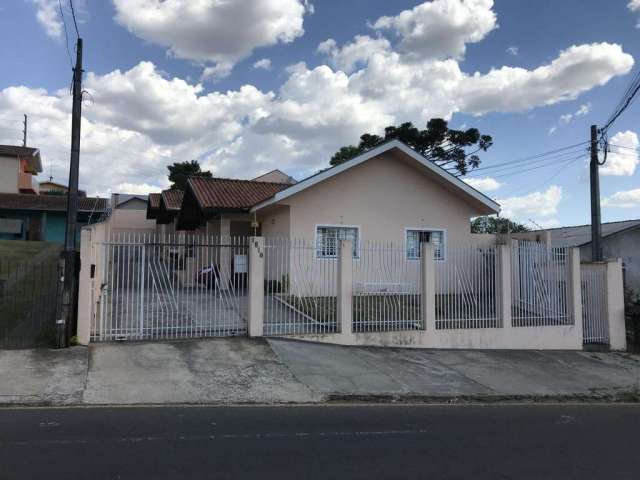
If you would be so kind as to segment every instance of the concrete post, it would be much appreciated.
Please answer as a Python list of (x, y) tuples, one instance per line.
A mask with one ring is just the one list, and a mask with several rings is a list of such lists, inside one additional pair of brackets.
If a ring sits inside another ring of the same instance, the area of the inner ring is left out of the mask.
[(420, 252), (421, 284), (420, 282), (422, 326), (424, 329), (435, 333), (435, 305), (436, 301), (435, 286), (435, 267), (433, 246), (429, 243), (422, 243)]
[(623, 282), (622, 265), (621, 258), (615, 260), (611, 260), (606, 263), (606, 286), (607, 306), (610, 350), (626, 350), (627, 346), (626, 341)]
[(496, 257), (496, 268), (497, 278), (495, 284), (500, 302), (499, 306), (502, 317), (502, 328), (508, 329), (512, 329), (512, 313), (511, 268), (511, 249), (509, 245), (497, 245), (498, 250)]
[[(232, 248), (223, 246), (219, 250), (220, 283), (223, 289), (228, 289), (232, 278)], [(230, 219), (223, 216), (220, 219), (220, 242), (224, 245), (231, 245), (231, 238)]]
[(353, 273), (353, 249), (352, 242), (347, 240), (340, 240), (338, 252), (337, 265), (337, 321), (341, 334), (351, 334), (352, 330), (352, 309), (353, 283), (352, 279)]
[(248, 298), (248, 335), (251, 337), (258, 337), (263, 336), (264, 330), (264, 237), (250, 237), (249, 242)]
[(91, 324), (93, 309), (93, 301), (94, 283), (95, 279), (91, 278), (92, 262), (91, 254), (92, 248), (92, 229), (81, 229), (80, 257), (81, 267), (79, 277), (79, 288), (77, 312), (77, 333), (78, 343), (82, 345), (89, 345)]
[(568, 314), (573, 321), (577, 337), (576, 341), (578, 342), (579, 348), (581, 348), (583, 343), (582, 297), (580, 262), (580, 252), (579, 248), (570, 248), (567, 260), (568, 264), (567, 289)]

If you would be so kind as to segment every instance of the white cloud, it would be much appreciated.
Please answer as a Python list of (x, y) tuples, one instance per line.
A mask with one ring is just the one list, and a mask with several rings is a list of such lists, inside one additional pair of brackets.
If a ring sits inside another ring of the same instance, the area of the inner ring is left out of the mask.
[(168, 188), (170, 184), (166, 181), (158, 184), (150, 185), (145, 183), (141, 184), (129, 183), (121, 183), (114, 189), (114, 193), (124, 193), (140, 195), (145, 195), (163, 190)]
[(638, 150), (640, 146), (640, 142), (636, 133), (631, 131), (619, 132), (609, 139), (611, 151), (608, 153), (606, 163), (599, 168), (602, 175), (619, 176), (630, 176), (634, 174), (636, 167), (640, 162)]
[(459, 58), (464, 55), (467, 43), (476, 43), (480, 41), (492, 30), (497, 27), (496, 16), (492, 9), (494, 0), (434, 0), (419, 5), (410, 10), (406, 10), (395, 16), (385, 16), (378, 19), (373, 25), (376, 30), (391, 29), (399, 36), (400, 40), (398, 47), (400, 51), (415, 59), (445, 58), (450, 57)]
[(617, 192), (610, 196), (602, 200), (602, 205), (606, 207), (632, 208), (636, 207), (640, 207), (640, 188), (626, 191)]
[(507, 53), (513, 56), (519, 56), (519, 48), (516, 46), (509, 46), (506, 50)]
[(464, 79), (461, 86), (461, 109), (470, 113), (481, 114), (493, 111), (513, 112), (527, 110), (536, 106), (549, 105), (563, 101), (575, 99), (580, 94), (598, 85), (603, 85), (615, 76), (629, 73), (634, 63), (633, 57), (623, 52), (619, 44), (595, 43), (570, 47), (560, 52), (559, 56), (549, 64), (530, 70), (505, 66), (485, 74), (477, 73)]
[(516, 196), (497, 200), (502, 208), (501, 215), (505, 217), (523, 222), (532, 217), (551, 217), (557, 214), (558, 206), (562, 199), (562, 188), (556, 185), (552, 185), (545, 191), (532, 193), (522, 196)]
[[(95, 100), (84, 107), (81, 183), (90, 192), (102, 192), (122, 184), (159, 186), (166, 175), (167, 163), (197, 158), (217, 175), (246, 178), (276, 166), (295, 176), (304, 176), (326, 166), (331, 155), (341, 146), (356, 142), (363, 132), (382, 133), (384, 126), (409, 120), (421, 126), (431, 117), (451, 118), (456, 111), (479, 115), (487, 112), (524, 110), (569, 99), (629, 70), (634, 60), (617, 45), (595, 44), (568, 48), (549, 64), (533, 70), (519, 69), (513, 75), (503, 69), (468, 75), (454, 58), (418, 60), (415, 54), (398, 49), (390, 38), (359, 36), (343, 45), (328, 39), (317, 48), (328, 57), (328, 64), (311, 68), (300, 62), (287, 68), (287, 80), (271, 93), (247, 84), (233, 91), (205, 91), (204, 86), (162, 74), (152, 62), (143, 62), (125, 71), (118, 70), (105, 74), (87, 73), (85, 85)], [(0, 90), (0, 115), (20, 119), (25, 112), (32, 117), (30, 137), (57, 171), (67, 171), (71, 101), (64, 85), (58, 92), (17, 87)], [(203, 8), (202, 21), (211, 18), (212, 0), (185, 3), (181, 0), (148, 1), (148, 15), (175, 18), (175, 12), (166, 13), (171, 4), (178, 10)], [(210, 43), (212, 32), (201, 30), (199, 22), (188, 16), (194, 24), (192, 28), (203, 49), (223, 49)], [(233, 55), (207, 60), (208, 75), (220, 75), (221, 65), (233, 65)], [(168, 27), (167, 42), (189, 22), (181, 20), (169, 26), (165, 17), (160, 23)], [(134, 0), (131, 13), (139, 10), (142, 0)], [(236, 2), (229, 2), (225, 8), (233, 9)], [(457, 1), (468, 7), (472, 3)]]
[(480, 177), (476, 178), (463, 178), (464, 181), (471, 186), (476, 189), (485, 192), (490, 192), (498, 190), (503, 184), (499, 182), (493, 178), (489, 177)]
[(587, 115), (591, 110), (592, 104), (589, 102), (580, 106), (578, 110), (574, 113), (569, 113), (561, 115), (559, 119), (559, 124), (567, 124), (571, 122), (575, 117)]
[(224, 64), (219, 70), (205, 72), (205, 78), (218, 78), (231, 69), (234, 64), (250, 55), (255, 48), (290, 42), (304, 34), (303, 19), (306, 11), (312, 8), (307, 2), (300, 0), (235, 0), (231, 1), (205, 0), (194, 1), (188, 0), (114, 0), (116, 11), (116, 20), (134, 34), (147, 41), (167, 47), (173, 56), (207, 63)]
[(550, 135), (554, 134), (557, 130), (557, 127), (555, 126), (553, 126), (549, 128), (548, 133)]
[(264, 58), (257, 61), (253, 64), (253, 68), (255, 69), (259, 69), (270, 70), (272, 66), (272, 64), (271, 60), (267, 58)]
[(37, 7), (36, 16), (37, 20), (44, 28), (48, 36), (55, 38), (59, 38), (62, 34), (63, 30), (63, 25), (58, 13), (59, 9), (58, 0), (29, 0)]

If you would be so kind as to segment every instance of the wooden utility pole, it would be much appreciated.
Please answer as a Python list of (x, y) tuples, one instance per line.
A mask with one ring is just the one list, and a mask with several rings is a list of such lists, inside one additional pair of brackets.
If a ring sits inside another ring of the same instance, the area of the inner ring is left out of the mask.
[(23, 125), (24, 123), (23, 134), (23, 147), (26, 147), (27, 145), (27, 120), (28, 118), (26, 114), (24, 114), (24, 118)]
[(62, 306), (62, 318), (58, 320), (59, 347), (67, 346), (72, 333), (75, 332), (76, 322), (79, 262), (79, 253), (76, 246), (77, 230), (78, 188), (80, 145), (82, 94), (82, 63), (83, 41), (79, 37), (77, 43), (77, 55), (73, 78), (73, 98), (71, 144), (70, 166), (67, 199), (67, 212), (64, 250), (62, 256), (64, 267)]
[(601, 217), (600, 198), (598, 149), (598, 142), (597, 138), (598, 130), (596, 125), (591, 125), (590, 169), (590, 183), (591, 205), (591, 237), (592, 261), (602, 261), (603, 256), (602, 247)]

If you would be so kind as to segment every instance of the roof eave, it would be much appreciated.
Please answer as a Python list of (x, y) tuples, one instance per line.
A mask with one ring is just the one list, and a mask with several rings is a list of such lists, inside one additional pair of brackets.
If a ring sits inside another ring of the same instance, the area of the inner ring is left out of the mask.
[(254, 212), (283, 200), (312, 186), (394, 148), (398, 149), (444, 179), (448, 181), (487, 208), (488, 212), (483, 214), (499, 214), (501, 209), (500, 205), (496, 202), (427, 159), (403, 143), (397, 140), (393, 140), (361, 154), (354, 158), (337, 166), (328, 169), (318, 174), (291, 186), (277, 193), (272, 197), (252, 207), (249, 211)]

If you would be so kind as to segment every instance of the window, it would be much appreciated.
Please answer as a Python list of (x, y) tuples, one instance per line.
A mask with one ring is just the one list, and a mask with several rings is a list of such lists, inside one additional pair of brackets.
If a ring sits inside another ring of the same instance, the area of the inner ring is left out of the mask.
[(429, 243), (433, 245), (434, 255), (434, 260), (444, 260), (445, 240), (445, 234), (444, 230), (433, 230), (411, 229), (406, 229), (406, 254), (408, 259), (420, 259), (421, 243)]
[(357, 257), (359, 235), (359, 231), (358, 227), (337, 226), (316, 226), (316, 253), (318, 258), (336, 257), (337, 253), (338, 240), (351, 240), (353, 249), (353, 258)]

